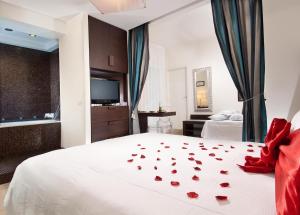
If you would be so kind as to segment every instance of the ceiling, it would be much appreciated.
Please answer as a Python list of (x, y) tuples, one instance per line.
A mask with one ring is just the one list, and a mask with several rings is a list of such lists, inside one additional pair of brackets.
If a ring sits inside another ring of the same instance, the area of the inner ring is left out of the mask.
[(163, 15), (179, 9), (193, 3), (201, 2), (203, 0), (146, 0), (147, 7), (143, 9), (112, 14), (102, 14), (87, 0), (2, 0), (5, 2), (38, 12), (42, 14), (50, 16), (54, 18), (65, 20), (81, 12), (86, 12), (91, 15), (99, 19), (126, 30), (130, 29), (147, 22), (157, 18)]
[(207, 1), (200, 4), (194, 6), (171, 15), (152, 23), (150, 26), (150, 38), (151, 42), (155, 43), (168, 48), (181, 44), (191, 43), (207, 39), (215, 36), (212, 13), (211, 5)]
[[(40, 28), (22, 23), (15, 22), (7, 19), (0, 18), (0, 43), (1, 43), (38, 50), (42, 51), (51, 52), (58, 48), (58, 40), (53, 37), (52, 33)], [(30, 34), (39, 35), (37, 36), (30, 36)], [(11, 31), (5, 30), (6, 29), (11, 29)]]

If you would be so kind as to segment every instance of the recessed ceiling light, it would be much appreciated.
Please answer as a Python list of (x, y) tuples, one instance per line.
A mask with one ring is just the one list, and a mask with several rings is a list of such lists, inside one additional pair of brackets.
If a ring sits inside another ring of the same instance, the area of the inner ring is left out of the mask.
[(4, 28), (5, 32), (6, 31), (12, 32), (14, 30), (10, 28)]
[(37, 37), (37, 35), (33, 34), (29, 34), (30, 37)]

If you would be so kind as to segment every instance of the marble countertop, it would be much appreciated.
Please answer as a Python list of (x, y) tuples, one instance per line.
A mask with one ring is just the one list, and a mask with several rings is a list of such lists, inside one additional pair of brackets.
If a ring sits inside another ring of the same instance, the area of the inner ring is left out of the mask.
[(31, 121), (24, 121), (10, 122), (0, 123), (0, 128), (12, 127), (23, 126), (37, 125), (42, 124), (59, 123), (61, 122), (57, 120), (33, 120)]

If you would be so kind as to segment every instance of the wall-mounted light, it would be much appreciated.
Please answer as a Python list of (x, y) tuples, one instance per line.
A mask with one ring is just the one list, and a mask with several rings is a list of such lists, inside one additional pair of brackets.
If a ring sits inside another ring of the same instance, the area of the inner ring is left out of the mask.
[(146, 8), (146, 0), (90, 0), (90, 1), (100, 12), (104, 14), (132, 10)]
[(13, 30), (14, 29), (8, 28), (4, 28), (5, 31), (12, 32)]

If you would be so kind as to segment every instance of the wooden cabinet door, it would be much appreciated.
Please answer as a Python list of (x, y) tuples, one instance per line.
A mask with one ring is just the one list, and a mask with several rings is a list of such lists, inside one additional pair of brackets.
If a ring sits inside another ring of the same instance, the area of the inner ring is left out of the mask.
[(90, 67), (96, 69), (117, 72), (123, 73), (127, 73), (128, 68), (127, 51), (127, 32), (123, 30), (111, 25), (101, 21), (92, 17), (89, 17), (89, 38), (90, 60)]

